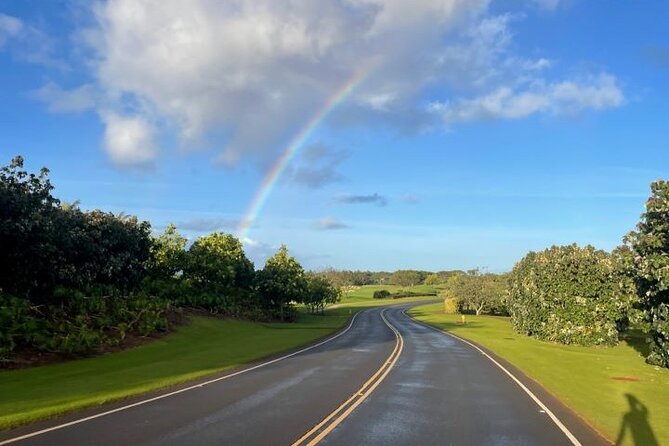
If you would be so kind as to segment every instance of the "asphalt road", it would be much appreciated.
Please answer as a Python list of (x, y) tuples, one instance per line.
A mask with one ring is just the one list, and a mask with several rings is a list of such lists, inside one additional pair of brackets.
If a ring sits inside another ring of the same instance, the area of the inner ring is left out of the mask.
[[(370, 309), (358, 314), (348, 331), (328, 342), (298, 354), (246, 372), (160, 399), (19, 440), (12, 444), (31, 445), (267, 445), (316, 444), (347, 445), (377, 444), (382, 445), (450, 444), (457, 445), (574, 445), (568, 434), (584, 445), (607, 444), (577, 417), (549, 397), (534, 389), (545, 408), (555, 413), (564, 430), (512, 378), (474, 347), (415, 322), (403, 313), (406, 305), (385, 309)], [(0, 433), (0, 442), (58, 426), (130, 404), (124, 402)]]

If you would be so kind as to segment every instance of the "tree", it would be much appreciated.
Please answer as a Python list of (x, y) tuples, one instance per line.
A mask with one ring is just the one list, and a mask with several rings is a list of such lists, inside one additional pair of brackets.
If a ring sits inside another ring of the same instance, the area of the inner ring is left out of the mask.
[(434, 273), (428, 275), (425, 279), (423, 283), (426, 285), (432, 286), (437, 285), (440, 283), (440, 279), (438, 275)]
[(501, 314), (505, 313), (503, 300), (505, 293), (505, 281), (503, 276), (488, 273), (482, 275), (479, 270), (475, 269), (464, 274), (460, 274), (452, 277), (449, 281), (449, 289), (457, 300), (458, 306), (461, 311), (466, 310), (473, 311), (478, 315), (484, 312), (489, 312)]
[(391, 277), (391, 283), (396, 285), (403, 286), (413, 286), (421, 283), (424, 279), (425, 275), (423, 272), (412, 270), (398, 270), (393, 273)]
[(627, 315), (634, 300), (626, 286), (621, 286), (618, 264), (610, 254), (589, 246), (583, 248), (574, 244), (566, 246), (554, 246), (541, 252), (531, 252), (516, 264), (510, 276), (509, 285), (508, 305), (516, 331), (542, 339), (568, 344), (592, 345), (596, 344), (613, 345), (618, 342), (618, 322)]
[(635, 272), (635, 282), (640, 303), (646, 320), (650, 326), (651, 350), (647, 360), (651, 364), (669, 367), (669, 182), (662, 179), (651, 184), (651, 195), (646, 204), (646, 211), (642, 216), (636, 230), (631, 232), (626, 236), (625, 241), (633, 253), (633, 261)]
[(188, 251), (184, 272), (185, 276), (202, 285), (208, 285), (221, 286), (225, 288), (239, 288), (246, 289), (251, 286), (254, 278), (254, 267), (252, 262), (246, 257), (241, 242), (235, 237), (229, 234), (221, 233), (212, 233), (195, 241)]
[(285, 314), (285, 309), (290, 306), (293, 302), (297, 303), (303, 301), (307, 291), (307, 283), (303, 268), (295, 258), (289, 255), (286, 245), (282, 245), (276, 254), (267, 260), (263, 269), (257, 273), (256, 280), (257, 288), (262, 298), (271, 307), (279, 309), (280, 318), (283, 322)]
[(302, 301), (309, 309), (313, 314), (317, 311), (323, 312), (326, 305), (335, 303), (339, 301), (341, 296), (341, 292), (339, 288), (334, 286), (326, 279), (310, 273), (307, 277), (307, 286), (306, 293)]
[(185, 265), (186, 255), (185, 246), (186, 248), (187, 239), (180, 235), (177, 230), (175, 225), (170, 224), (161, 235), (153, 239), (151, 251), (151, 270), (154, 276), (163, 277), (172, 277), (183, 270)]

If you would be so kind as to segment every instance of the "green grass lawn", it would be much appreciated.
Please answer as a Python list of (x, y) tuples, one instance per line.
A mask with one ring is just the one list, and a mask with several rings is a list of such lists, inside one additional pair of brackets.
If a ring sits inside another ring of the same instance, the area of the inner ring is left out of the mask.
[[(613, 441), (617, 439), (623, 425), (627, 427), (621, 445), (646, 445), (669, 444), (669, 370), (651, 366), (645, 363), (640, 351), (644, 349), (644, 341), (637, 335), (630, 336), (615, 347), (578, 347), (543, 342), (515, 333), (512, 329), (509, 318), (488, 316), (467, 316), (467, 325), (460, 325), (460, 315), (444, 315), (442, 303), (413, 308), (409, 314), (424, 322), (481, 344), (518, 367), (586, 419), (598, 430)], [(647, 413), (638, 404), (633, 411), (629, 398), (645, 406)], [(624, 378), (639, 379), (630, 382)]]
[[(341, 304), (348, 304), (364, 302), (379, 302), (386, 303), (392, 301), (392, 298), (380, 299), (373, 299), (373, 293), (378, 290), (386, 290), (392, 293), (395, 293), (401, 290), (417, 293), (434, 293), (437, 291), (435, 287), (423, 285), (418, 285), (411, 287), (403, 287), (392, 285), (369, 285), (367, 286), (363, 286), (343, 295), (341, 300)], [(408, 299), (414, 299), (414, 297), (406, 298), (395, 299), (395, 301), (400, 302), (408, 301)]]
[(128, 397), (238, 366), (283, 351), (294, 348), (327, 335), (342, 327), (357, 309), (340, 308), (327, 311), (324, 316), (301, 314), (298, 322), (290, 324), (273, 323), (265, 324), (205, 317), (196, 317), (173, 333), (148, 344), (117, 353), (45, 366), (0, 372), (0, 430), (28, 422), (50, 417), (74, 410)]

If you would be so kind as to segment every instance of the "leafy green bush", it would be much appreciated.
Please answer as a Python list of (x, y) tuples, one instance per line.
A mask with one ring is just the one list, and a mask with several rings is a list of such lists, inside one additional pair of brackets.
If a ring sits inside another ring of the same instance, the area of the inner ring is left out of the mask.
[(390, 297), (391, 295), (390, 291), (386, 290), (376, 290), (375, 292), (374, 290), (373, 297), (375, 299), (382, 299)]
[(555, 246), (541, 252), (531, 252), (516, 264), (510, 276), (508, 305), (516, 331), (542, 339), (568, 344), (591, 345), (595, 344), (612, 345), (618, 342), (617, 320), (626, 317), (635, 297), (630, 295), (626, 286), (622, 286), (619, 266), (613, 257), (605, 252), (589, 246), (582, 248), (575, 245)]
[(641, 222), (637, 226), (637, 230), (630, 233), (626, 238), (626, 243), (633, 253), (632, 257), (635, 271), (635, 283), (645, 319), (650, 329), (651, 347), (647, 362), (669, 368), (669, 182), (661, 180), (651, 184), (651, 195), (646, 204), (646, 211), (642, 216)]

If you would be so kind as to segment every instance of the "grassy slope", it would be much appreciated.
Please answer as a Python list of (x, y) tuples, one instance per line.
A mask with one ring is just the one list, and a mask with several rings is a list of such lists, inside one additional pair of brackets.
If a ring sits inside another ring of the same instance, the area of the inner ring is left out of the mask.
[(341, 308), (326, 312), (325, 316), (302, 315), (296, 324), (264, 324), (204, 317), (197, 317), (174, 333), (146, 345), (113, 354), (33, 368), (0, 372), (0, 429), (64, 413), (68, 411), (119, 399), (185, 381), (244, 364), (275, 353), (293, 348), (327, 335), (342, 327), (349, 319), (352, 310)]
[[(443, 315), (441, 304), (413, 308), (409, 313), (420, 320), (485, 346), (521, 369), (585, 418), (597, 429), (612, 440), (616, 440), (624, 420), (632, 422), (631, 430), (627, 431), (622, 444), (636, 445), (649, 444), (669, 444), (669, 370), (661, 369), (647, 365), (638, 350), (642, 348), (638, 339), (630, 339), (613, 348), (567, 346), (538, 341), (514, 332), (507, 318), (487, 316), (467, 316), (468, 323), (464, 326), (458, 323), (460, 315)], [(630, 395), (647, 407), (647, 418), (639, 411), (631, 411), (626, 395)], [(639, 378), (638, 382), (614, 380), (613, 377), (628, 377)], [(657, 442), (652, 442), (653, 434)]]
[(132, 396), (242, 365), (276, 353), (294, 348), (330, 334), (345, 325), (353, 313), (370, 306), (418, 301), (426, 298), (412, 298), (375, 300), (371, 297), (375, 288), (362, 287), (353, 299), (344, 299), (342, 305), (327, 310), (324, 316), (301, 314), (298, 322), (293, 324), (266, 324), (198, 317), (172, 334), (146, 345), (113, 354), (33, 368), (0, 372), (0, 430), (78, 409)]

